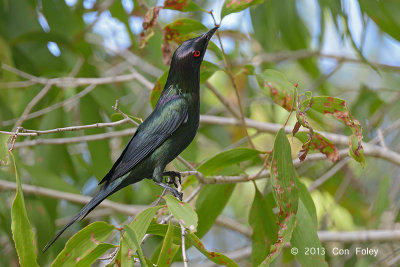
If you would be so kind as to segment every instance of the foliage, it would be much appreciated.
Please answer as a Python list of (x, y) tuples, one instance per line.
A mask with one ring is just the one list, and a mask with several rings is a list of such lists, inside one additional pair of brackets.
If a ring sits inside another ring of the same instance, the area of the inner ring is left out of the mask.
[[(0, 259), (0, 266), (128, 266), (138, 261), (143, 266), (166, 266), (183, 261), (183, 249), (191, 264), (206, 261), (228, 266), (302, 265), (307, 266), (389, 264), (395, 258), (398, 234), (379, 247), (379, 230), (396, 228), (399, 219), (397, 173), (400, 165), (398, 120), (399, 104), (399, 65), (392, 55), (399, 51), (400, 30), (399, 5), (394, 1), (358, 0), (348, 6), (345, 1), (324, 1), (234, 0), (217, 1), (167, 0), (157, 7), (157, 1), (63, 1), (4, 0), (0, 4), (0, 198), (6, 205), (0, 205), (0, 247), (5, 256)], [(70, 216), (77, 212), (86, 199), (82, 195), (92, 195), (134, 131), (122, 111), (137, 124), (147, 117), (154, 107), (167, 80), (169, 61), (177, 45), (214, 27), (212, 14), (220, 24), (219, 32), (213, 37), (201, 69), (201, 124), (195, 140), (182, 154), (186, 164), (176, 159), (168, 168), (182, 173), (184, 201), (162, 194), (162, 189), (147, 180), (128, 187), (109, 197), (105, 206), (100, 206), (86, 218), (72, 227), (45, 253), (39, 252)], [(378, 257), (356, 255), (338, 256), (331, 251), (334, 246), (353, 249), (351, 245), (336, 239), (327, 240), (322, 234), (328, 232), (334, 237), (336, 231), (366, 230), (375, 232), (376, 240), (360, 238), (357, 243), (369, 248), (379, 248)], [(247, 128), (242, 121), (237, 96), (240, 98)], [(351, 51), (351, 56), (339, 52), (344, 50)]]

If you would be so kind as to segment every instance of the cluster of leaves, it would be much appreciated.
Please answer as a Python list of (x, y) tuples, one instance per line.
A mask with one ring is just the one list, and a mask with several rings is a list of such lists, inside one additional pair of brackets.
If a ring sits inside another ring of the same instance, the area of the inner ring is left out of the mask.
[[(0, 166), (7, 166), (0, 171), (1, 180), (16, 181), (17, 187), (11, 210), (0, 206), (0, 232), (15, 242), (16, 254), (0, 260), (0, 264), (7, 266), (18, 258), (20, 266), (33, 266), (49, 264), (53, 266), (70, 265), (89, 266), (106, 252), (118, 250), (110, 265), (128, 266), (138, 259), (143, 266), (166, 266), (175, 261), (181, 261), (182, 231), (180, 224), (185, 228), (186, 249), (193, 247), (210, 260), (219, 265), (238, 266), (236, 262), (223, 254), (210, 249), (202, 238), (212, 229), (217, 219), (229, 205), (240, 184), (204, 184), (193, 206), (166, 195), (162, 205), (145, 209), (131, 223), (119, 228), (105, 222), (96, 222), (88, 225), (67, 240), (62, 238), (46, 255), (36, 253), (56, 232), (56, 218), (76, 212), (76, 207), (68, 203), (62, 207), (53, 199), (40, 196), (23, 196), (21, 182), (72, 193), (81, 193), (80, 188), (87, 188), (95, 179), (86, 182), (82, 177), (102, 178), (112, 164), (111, 142), (104, 140), (85, 143), (84, 149), (73, 145), (55, 146), (36, 146), (14, 154), (8, 154), (7, 142), (10, 136), (0, 134)], [(90, 28), (82, 18), (89, 12), (80, 1), (72, 8), (63, 1), (44, 1), (39, 8), (33, 1), (17, 0), (12, 4), (0, 3), (0, 21), (4, 27), (0, 27), (1, 62), (32, 74), (48, 77), (68, 76), (78, 62), (83, 61), (77, 76), (98, 77), (104, 70), (96, 65), (109, 65), (115, 58), (109, 60), (102, 49), (87, 43), (85, 37)], [(303, 266), (327, 266), (327, 259), (323, 254), (311, 256), (304, 253), (304, 247), (323, 248), (318, 236), (317, 208), (305, 185), (307, 179), (298, 176), (292, 162), (292, 151), (298, 148), (290, 143), (285, 133), (288, 129), (281, 129), (275, 136), (270, 162), (271, 179), (264, 185), (254, 183), (254, 197), (249, 204), (250, 208), (246, 217), (251, 228), (251, 263), (256, 266), (272, 264), (282, 254), (285, 260), (297, 259)], [(360, 122), (354, 118), (344, 100), (330, 96), (313, 96), (310, 91), (298, 94), (297, 84), (293, 84), (280, 72), (270, 69), (272, 65), (262, 64), (260, 68), (250, 64), (237, 68), (235, 78), (239, 81), (255, 77), (262, 92), (273, 102), (273, 106), (296, 114), (293, 136), (301, 142), (298, 158), (303, 161), (312, 151), (319, 151), (333, 162), (339, 161), (338, 148), (321, 132), (315, 130), (317, 124), (326, 130), (328, 122), (324, 117), (331, 117), (349, 129), (349, 155), (363, 166), (365, 162), (362, 145), (363, 134)], [(132, 41), (132, 49), (163, 71), (154, 77), (147, 73), (143, 75), (156, 82), (149, 98), (153, 108), (166, 82), (168, 70), (161, 62), (162, 57), (167, 65), (174, 45), (208, 30), (199, 20), (185, 17), (162, 26), (158, 20), (163, 8), (183, 12), (208, 12), (191, 0), (165, 0), (163, 6), (144, 8), (135, 0), (132, 14), (143, 17), (143, 32), (139, 35), (133, 34), (129, 26), (129, 19), (120, 1), (111, 1), (108, 9), (112, 17), (124, 23)], [(277, 52), (283, 47), (289, 50), (309, 49), (311, 37), (296, 8), (296, 1), (226, 0), (222, 5), (221, 18), (256, 5), (250, 12), (256, 39), (266, 52)], [(77, 123), (88, 124), (116, 118), (110, 108), (116, 99), (135, 93), (138, 99), (122, 101), (120, 108), (139, 116), (145, 116), (151, 108), (129, 109), (138, 106), (143, 107), (142, 87), (133, 82), (119, 86), (118, 91), (111, 85), (98, 86), (95, 93), (83, 97), (78, 104), (49, 112), (39, 119), (24, 121), (24, 127), (34, 129), (51, 129)], [(219, 152), (213, 156), (207, 151), (206, 159), (195, 167), (208, 179), (213, 175), (240, 175), (255, 167), (259, 169), (263, 163), (259, 156), (261, 151), (242, 147)], [(10, 92), (3, 89), (0, 93), (0, 119), (5, 122), (21, 115), (27, 104), (42, 88), (35, 84), (28, 90), (17, 88)], [(396, 8), (386, 9), (393, 4), (359, 0), (363, 14), (372, 18), (380, 29), (399, 41)], [(137, 191), (129, 187), (111, 198), (123, 202), (149, 204), (159, 192), (150, 182), (144, 181), (137, 185)], [(352, 109), (358, 116), (372, 116), (384, 103), (377, 94), (365, 87), (359, 94), (369, 98), (360, 98)], [(65, 100), (81, 92), (83, 88), (59, 88), (55, 86), (47, 96), (37, 104), (36, 108), (41, 109)], [(374, 226), (379, 224), (379, 219), (389, 205), (388, 192), (390, 185), (388, 176), (382, 181), (374, 208)], [(339, 1), (318, 1), (322, 10), (329, 10), (339, 31), (341, 18), (348, 24), (348, 19)], [(214, 127), (202, 127), (199, 134), (211, 142), (216, 139), (221, 145), (237, 133), (216, 131)], [(299, 65), (314, 79), (321, 74), (314, 58), (298, 59)], [(218, 65), (204, 60), (201, 71), (201, 84), (218, 71), (224, 70)], [(184, 153), (184, 158), (200, 163), (200, 145), (193, 144)], [(159, 216), (169, 212), (179, 224), (158, 224)], [(195, 176), (188, 176), (182, 186), (184, 190), (196, 186), (199, 182)], [(209, 48), (217, 60), (222, 60), (223, 54), (217, 45), (211, 41)], [(358, 218), (364, 218), (361, 209), (364, 205), (361, 199), (342, 204), (350, 211), (354, 202), (359, 203)], [(19, 80), (14, 73), (3, 71), (0, 76), (4, 82)], [(47, 48), (48, 42), (56, 42), (61, 52), (57, 58)], [(300, 250), (296, 257), (289, 255), (285, 246), (289, 243)], [(146, 234), (152, 235), (152, 249), (140, 244)], [(75, 133), (57, 133), (52, 138), (80, 137)], [(104, 129), (85, 130), (84, 135), (107, 133)], [(324, 83), (316, 94), (329, 95), (329, 89)], [(44, 16), (48, 29), (39, 24), (39, 18)], [(116, 214), (113, 220), (124, 221), (126, 216)], [(0, 194), (0, 200), (6, 203), (10, 195)], [(203, 103), (208, 109), (214, 104)], [(4, 123), (5, 127), (11, 127), (12, 123)], [(350, 30), (344, 34), (351, 38)], [(361, 198), (357, 192), (354, 198)]]

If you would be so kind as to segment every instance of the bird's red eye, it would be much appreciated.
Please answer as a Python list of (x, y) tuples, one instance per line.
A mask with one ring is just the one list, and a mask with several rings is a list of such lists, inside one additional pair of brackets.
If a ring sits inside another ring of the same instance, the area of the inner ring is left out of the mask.
[(199, 50), (196, 50), (193, 55), (195, 56), (193, 57), (197, 57), (196, 58), (200, 56), (200, 54), (201, 54)]

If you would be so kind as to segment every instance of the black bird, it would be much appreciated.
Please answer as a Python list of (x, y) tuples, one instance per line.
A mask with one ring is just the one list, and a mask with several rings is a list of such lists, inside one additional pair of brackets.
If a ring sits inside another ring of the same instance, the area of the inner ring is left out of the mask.
[(140, 181), (146, 178), (152, 179), (157, 184), (168, 190), (182, 201), (182, 194), (175, 189), (163, 183), (163, 175), (173, 178), (180, 178), (180, 174), (176, 172), (164, 172), (166, 165), (179, 155), (192, 141), (198, 131), (200, 109), (199, 94), (200, 68), (209, 40), (218, 28), (217, 26), (201, 36), (185, 41), (178, 47), (173, 55), (166, 84), (153, 111), (137, 129), (120, 156), (107, 174), (101, 181), (102, 186), (99, 191), (68, 224), (64, 226), (44, 248), (43, 253), (52, 245), (63, 232), (77, 220), (86, 216), (107, 197), (117, 191), (129, 185)]

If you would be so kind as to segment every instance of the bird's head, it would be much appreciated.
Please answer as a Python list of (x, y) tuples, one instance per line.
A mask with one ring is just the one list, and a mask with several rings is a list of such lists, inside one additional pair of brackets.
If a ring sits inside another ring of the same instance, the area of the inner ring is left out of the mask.
[(207, 48), (209, 42), (211, 38), (215, 32), (218, 28), (218, 26), (195, 38), (187, 40), (180, 45), (175, 51), (171, 61), (170, 71), (168, 79), (173, 78), (177, 82), (175, 78), (179, 80), (184, 79), (191, 79), (197, 82), (199, 79), (200, 67)]

